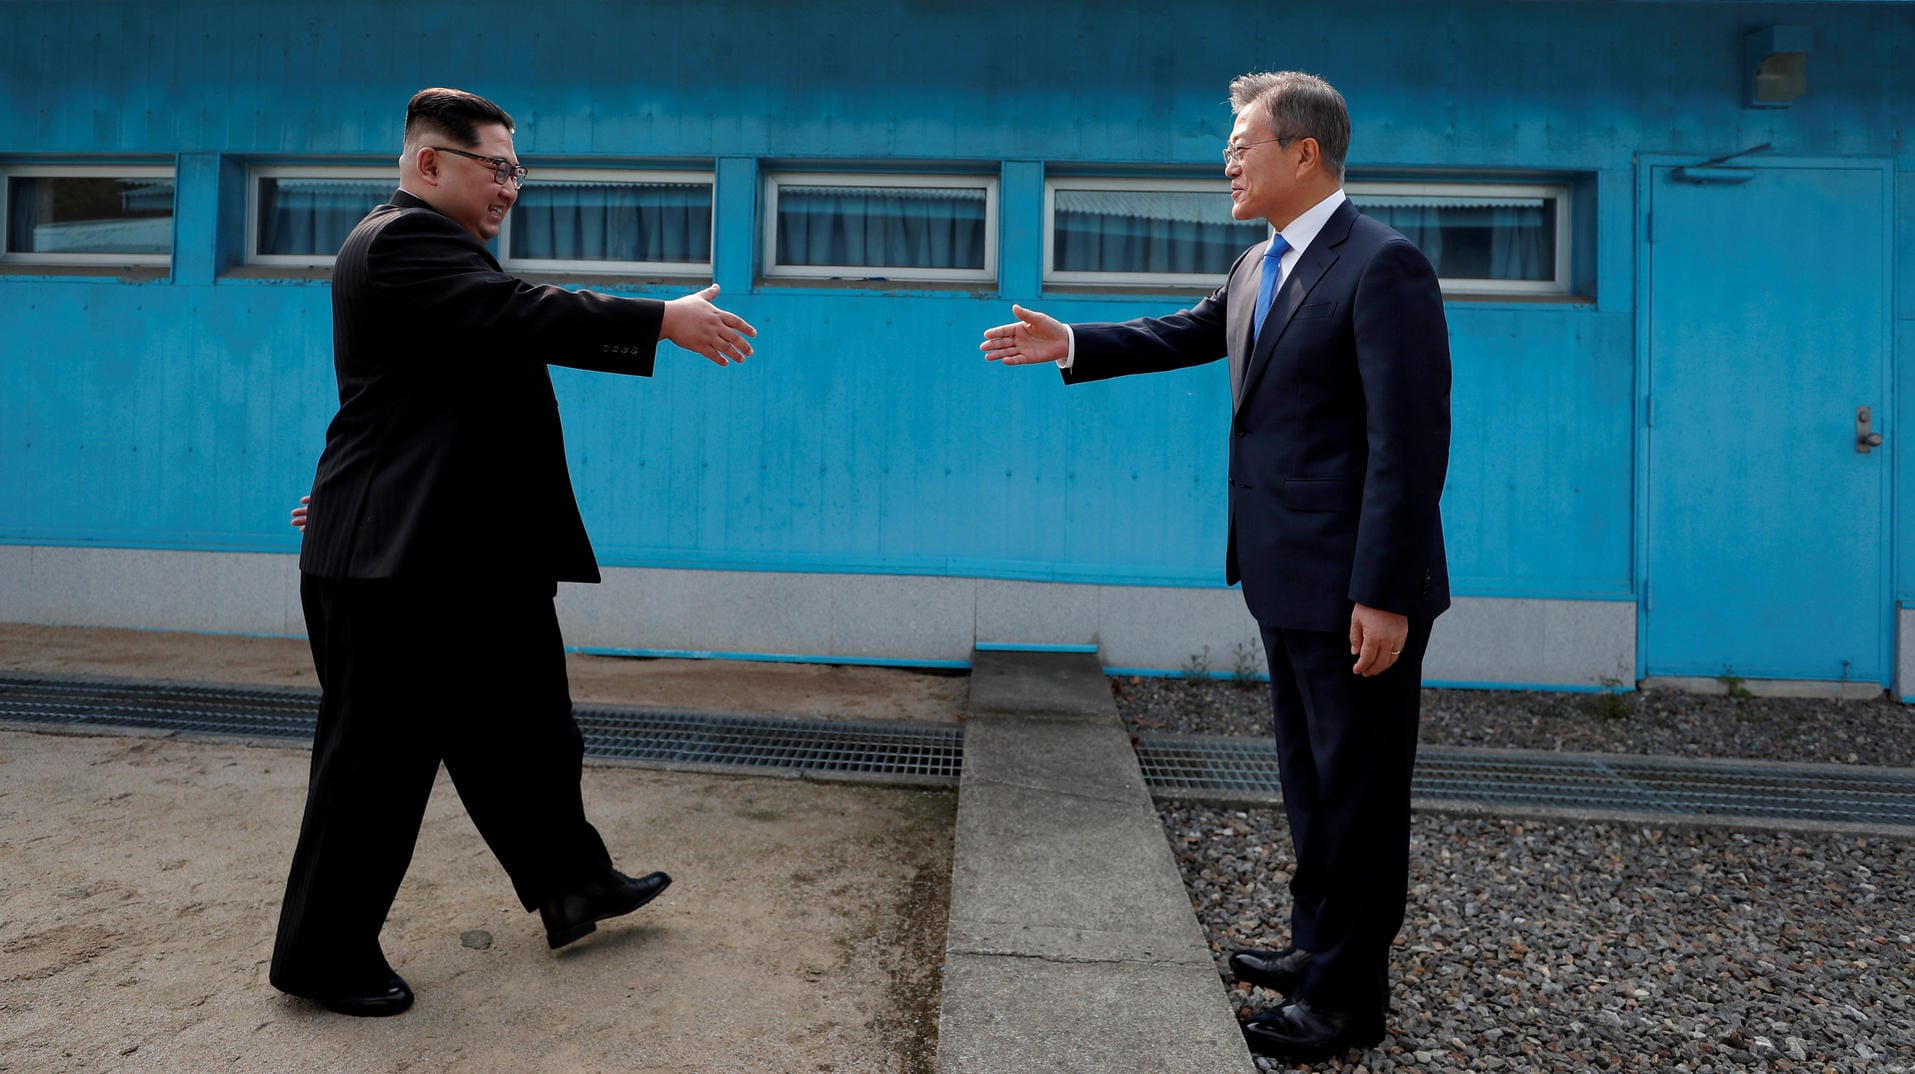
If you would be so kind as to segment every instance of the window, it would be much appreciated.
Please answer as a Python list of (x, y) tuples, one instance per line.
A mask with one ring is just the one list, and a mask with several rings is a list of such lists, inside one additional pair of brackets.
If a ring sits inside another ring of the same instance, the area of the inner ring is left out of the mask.
[(1391, 226), (1415, 243), (1432, 262), (1446, 292), (1561, 295), (1569, 293), (1569, 190), (1567, 186), (1527, 184), (1413, 183), (1347, 183), (1346, 194), (1363, 212)]
[(175, 193), (174, 170), (163, 167), (74, 166), (20, 166), (6, 169), (0, 178), (0, 217), (4, 217), (4, 231), (0, 233), (0, 260), (23, 263), (85, 265), (168, 265), (172, 243)]
[(398, 182), (390, 168), (261, 166), (252, 170), (248, 219), (247, 261), (262, 264), (329, 266), (350, 231), (371, 209), (387, 201)]
[(878, 280), (989, 281), (996, 278), (997, 188), (995, 177), (933, 175), (784, 174), (768, 176), (765, 246), (765, 276), (776, 277)]
[(1216, 288), (1243, 249), (1267, 238), (1270, 229), (1265, 221), (1236, 221), (1232, 216), (1227, 184), (1215, 180), (1081, 178), (1051, 178), (1045, 184), (1046, 244), (1044, 254), (1045, 283)]
[(712, 261), (714, 183), (711, 173), (617, 171), (534, 168), (507, 219), (501, 234), (502, 263), (515, 270), (636, 273), (709, 277)]

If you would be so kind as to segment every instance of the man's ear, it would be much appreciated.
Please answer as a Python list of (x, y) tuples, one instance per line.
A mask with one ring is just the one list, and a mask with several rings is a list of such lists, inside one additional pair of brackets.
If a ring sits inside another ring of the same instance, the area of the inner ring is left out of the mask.
[(1320, 170), (1322, 166), (1321, 150), (1320, 145), (1315, 138), (1306, 136), (1298, 141), (1298, 170), (1300, 174), (1306, 173), (1313, 170)]
[(439, 181), (442, 161), (436, 150), (429, 146), (423, 146), (415, 150), (415, 172), (426, 184), (437, 187)]

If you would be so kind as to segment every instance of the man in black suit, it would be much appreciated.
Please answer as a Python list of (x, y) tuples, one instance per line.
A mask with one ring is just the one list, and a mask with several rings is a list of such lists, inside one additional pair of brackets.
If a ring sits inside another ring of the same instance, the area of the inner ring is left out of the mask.
[(1450, 603), (1439, 506), (1448, 458), (1450, 370), (1446, 323), (1438, 281), (1427, 259), (1402, 235), (1356, 211), (1340, 189), (1351, 127), (1341, 94), (1313, 75), (1285, 72), (1244, 75), (1230, 85), (1235, 122), (1225, 156), (1235, 219), (1267, 219), (1273, 238), (1240, 255), (1223, 286), (1188, 311), (1116, 324), (1067, 325), (1016, 306), (1017, 321), (985, 331), (985, 356), (1011, 364), (1057, 362), (1067, 383), (1184, 367), (1229, 357), (1233, 397), (1226, 573), (1259, 623), (1268, 659), (1284, 801), (1296, 855), (1290, 948), (1235, 952), (1230, 960), (1237, 977), (1283, 991), (1289, 998), (1245, 1025), (1253, 1050), (1302, 1062), (1381, 1042), (1388, 999), (1388, 953), (1403, 918), (1407, 886), (1410, 784), (1416, 743), (1422, 662), (1433, 619)]
[(671, 880), (660, 871), (635, 880), (619, 872), (584, 812), (580, 787), (583, 741), (572, 714), (553, 599), (558, 581), (597, 582), (599, 571), (572, 493), (548, 364), (649, 377), (658, 341), (669, 340), (722, 366), (751, 354), (752, 326), (710, 304), (717, 287), (664, 303), (531, 285), (504, 273), (488, 249), (526, 176), (513, 148), (511, 117), (482, 96), (430, 88), (413, 97), (407, 111), (399, 190), (353, 229), (333, 265), (334, 337), (340, 408), (330, 425), (304, 521), (301, 593), (322, 696), (306, 807), (281, 913), (271, 968), (273, 985), (351, 1015), (396, 1015), (411, 1006), (412, 991), (387, 963), (377, 938), (413, 851), (432, 783), (442, 760), (476, 826), (504, 867), (525, 909), (539, 910), (553, 949), (651, 901)]

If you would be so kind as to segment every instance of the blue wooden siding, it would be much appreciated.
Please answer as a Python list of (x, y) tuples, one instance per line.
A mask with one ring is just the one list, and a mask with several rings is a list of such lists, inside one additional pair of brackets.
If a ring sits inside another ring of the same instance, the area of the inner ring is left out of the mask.
[[(1150, 584), (1220, 584), (1226, 379), (1220, 367), (1064, 391), (1054, 373), (987, 366), (974, 344), (1018, 300), (1068, 319), (1118, 318), (1175, 308), (1191, 297), (1040, 293), (1042, 175), (1046, 164), (1218, 171), (1228, 78), (1249, 68), (1303, 67), (1340, 86), (1355, 116), (1352, 171), (1376, 178), (1504, 169), (1569, 176), (1577, 185), (1577, 301), (1452, 303), (1456, 441), (1445, 505), (1457, 591), (1471, 595), (1628, 598), (1635, 592), (1635, 155), (1690, 152), (1699, 159), (1767, 142), (1786, 155), (1896, 160), (1898, 232), (1915, 227), (1915, 151), (1907, 145), (1915, 13), (1889, 4), (1350, 3), (1337, 7), (1209, 2), (1010, 4), (569, 3), (531, 10), (521, 3), (15, 2), (0, 4), (0, 163), (114, 159), (175, 162), (180, 170), (174, 271), (162, 280), (0, 273), (0, 542), (292, 551), (285, 511), (308, 482), (333, 405), (327, 286), (237, 271), (247, 162), (392, 162), (405, 97), (428, 82), (486, 92), (519, 119), (518, 150), (530, 165), (718, 161), (716, 276), (730, 305), (763, 329), (758, 359), (726, 372), (668, 348), (652, 382), (558, 373), (578, 493), (607, 564), (957, 574)], [(1001, 175), (1000, 284), (981, 291), (875, 291), (759, 284), (758, 178), (765, 166), (873, 164), (897, 160)], [(1811, 27), (1810, 94), (1785, 111), (1741, 108), (1741, 31), (1776, 21)], [(1897, 241), (1895, 380), (1915, 352), (1915, 242)], [(1915, 500), (1897, 477), (1894, 556), (1898, 599), (1915, 598)], [(1909, 407), (1900, 398), (1888, 431), (1898, 459)]]

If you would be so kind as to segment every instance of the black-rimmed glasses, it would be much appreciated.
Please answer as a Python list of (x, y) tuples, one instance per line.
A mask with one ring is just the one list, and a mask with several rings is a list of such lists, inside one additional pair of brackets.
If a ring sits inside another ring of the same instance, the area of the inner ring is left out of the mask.
[(1223, 157), (1226, 167), (1240, 165), (1243, 158), (1244, 151), (1250, 148), (1272, 142), (1279, 143), (1280, 147), (1284, 148), (1301, 136), (1293, 134), (1259, 141), (1226, 146), (1222, 152)]
[(516, 189), (522, 188), (528, 173), (527, 169), (503, 158), (483, 156), (455, 148), (435, 146), (429, 146), (437, 151), (450, 153), (493, 166), (495, 181), (503, 186), (509, 179)]

